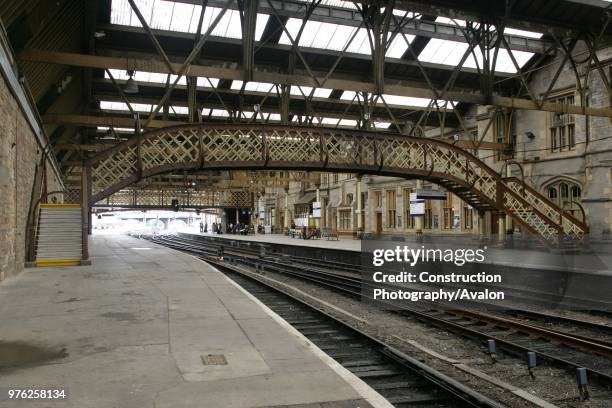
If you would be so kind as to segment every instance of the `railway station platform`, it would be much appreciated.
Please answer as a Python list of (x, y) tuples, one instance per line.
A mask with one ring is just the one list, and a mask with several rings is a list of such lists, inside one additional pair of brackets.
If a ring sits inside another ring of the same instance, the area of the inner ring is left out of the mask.
[[(60, 406), (79, 407), (206, 407), (241, 408), (252, 407), (349, 408), (388, 407), (388, 403), (364, 383), (330, 358), (262, 304), (218, 271), (192, 256), (124, 235), (92, 235), (91, 242), (92, 265), (86, 266), (27, 269), (15, 278), (4, 281), (0, 286), (0, 387), (66, 389), (67, 399)], [(0, 408), (22, 406), (23, 401), (0, 400)], [(30, 407), (50, 406), (53, 402), (27, 401)]]
[[(518, 248), (497, 247), (494, 243), (487, 245), (485, 264), (528, 269), (547, 270), (562, 270), (570, 272), (603, 275), (612, 275), (612, 243), (592, 243), (588, 250), (577, 253), (565, 253), (558, 251), (552, 251)], [(200, 235), (222, 240), (234, 240), (281, 245), (287, 245), (360, 252), (362, 248), (362, 241), (348, 237), (342, 237), (338, 240), (314, 239), (305, 240), (298, 238), (291, 238), (282, 234), (258, 234), (252, 235), (196, 233), (192, 235)], [(434, 248), (442, 246), (452, 248), (473, 248), (479, 244), (472, 237), (452, 237), (452, 242), (442, 237), (426, 237), (425, 242), (417, 242), (415, 236), (405, 236), (402, 241), (397, 241), (397, 245), (406, 245), (410, 247), (417, 248), (423, 245), (427, 248)]]

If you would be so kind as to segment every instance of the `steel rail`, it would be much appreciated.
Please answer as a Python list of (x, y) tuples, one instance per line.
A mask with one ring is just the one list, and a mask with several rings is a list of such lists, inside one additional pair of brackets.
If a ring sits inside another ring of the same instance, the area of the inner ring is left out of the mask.
[[(361, 290), (361, 283), (359, 279), (306, 268), (300, 268), (293, 264), (288, 264), (255, 256), (253, 251), (247, 256), (237, 247), (230, 247), (231, 251), (224, 251), (224, 261), (231, 263), (241, 263), (257, 267), (263, 265), (266, 270), (275, 270), (279, 273), (317, 284), (340, 292), (353, 298), (360, 298), (364, 295)], [(396, 312), (414, 317), (444, 329), (464, 334), (473, 339), (484, 340), (493, 339), (504, 349), (518, 355), (523, 355), (528, 351), (534, 351), (542, 358), (565, 367), (577, 368), (585, 365), (558, 356), (529, 345), (523, 345), (496, 335), (473, 329), (435, 315), (429, 311), (404, 306)], [(539, 337), (544, 337), (559, 343), (582, 348), (589, 350), (596, 349), (597, 354), (609, 356), (612, 349), (609, 345), (599, 343), (595, 340), (585, 337), (580, 337), (517, 322), (511, 320), (462, 310), (443, 310), (443, 312), (457, 315), (463, 313), (481, 321), (488, 322), (486, 328), (492, 323), (498, 325), (503, 324), (522, 332), (529, 331)], [(217, 250), (204, 249), (205, 243), (186, 244), (175, 239), (159, 238), (153, 241), (181, 250), (186, 249), (195, 254), (204, 255), (206, 260), (211, 260), (211, 254)], [(588, 374), (607, 385), (612, 385), (612, 373), (608, 373), (595, 369), (587, 367)], [(396, 309), (397, 305), (387, 304)]]

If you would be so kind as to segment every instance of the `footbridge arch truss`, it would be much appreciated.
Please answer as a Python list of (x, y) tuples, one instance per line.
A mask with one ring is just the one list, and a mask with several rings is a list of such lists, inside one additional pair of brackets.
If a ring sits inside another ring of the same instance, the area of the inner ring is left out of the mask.
[(507, 215), (546, 244), (556, 246), (567, 240), (583, 242), (588, 232), (586, 225), (517, 178), (503, 178), (483, 162), (468, 152), (445, 142), (423, 138), (339, 129), (284, 126), (198, 124), (163, 128), (142, 134), (100, 153), (86, 162), (83, 168), (83, 201), (87, 207), (144, 178), (180, 169), (205, 169), (209, 170), (250, 169), (306, 170), (383, 175), (427, 180), (445, 187), (479, 210), (498, 211)]

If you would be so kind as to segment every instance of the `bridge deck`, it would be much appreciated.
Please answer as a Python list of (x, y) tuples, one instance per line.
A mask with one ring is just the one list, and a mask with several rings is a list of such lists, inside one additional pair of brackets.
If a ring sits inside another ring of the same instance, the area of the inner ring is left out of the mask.
[[(330, 363), (317, 348), (215, 269), (191, 256), (144, 241), (121, 235), (95, 235), (91, 238), (93, 265), (67, 268), (42, 268), (30, 269), (0, 285), (0, 326), (2, 330), (0, 350), (14, 348), (16, 352), (7, 354), (29, 363), (1, 373), (0, 386), (38, 387), (53, 386), (68, 389), (68, 406), (125, 407), (262, 407), (266, 406), (353, 407), (387, 406), (378, 400), (379, 396), (346, 370)], [(203, 365), (202, 356), (221, 353), (227, 358), (228, 365)], [(0, 401), (2, 407), (21, 406), (21, 402)], [(32, 407), (44, 406), (30, 400)], [(8, 362), (0, 360), (0, 370)]]

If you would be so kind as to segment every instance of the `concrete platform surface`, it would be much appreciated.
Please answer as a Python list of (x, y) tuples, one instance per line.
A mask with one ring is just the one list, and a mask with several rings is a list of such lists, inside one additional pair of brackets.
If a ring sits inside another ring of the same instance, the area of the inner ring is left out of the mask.
[[(544, 250), (536, 250), (513, 248), (500, 248), (493, 244), (487, 245), (485, 264), (547, 270), (562, 270), (580, 273), (611, 275), (612, 271), (612, 242), (608, 243), (599, 242), (591, 244), (588, 250), (576, 254), (570, 253), (564, 254), (557, 251), (548, 252)], [(313, 239), (307, 240), (296, 238), (291, 238), (282, 234), (259, 234), (251, 235), (199, 233), (191, 231), (184, 231), (191, 234), (209, 236), (221, 239), (238, 240), (331, 249), (354, 251), (362, 251), (362, 241), (346, 236), (341, 236), (339, 240)], [(422, 244), (427, 248), (443, 247), (448, 248), (471, 248), (478, 245), (477, 241), (469, 237), (452, 237), (426, 236), (424, 242), (417, 242), (415, 236), (406, 236), (404, 241), (393, 242), (398, 245), (419, 248)]]
[(232, 408), (285, 406), (313, 407), (356, 407), (389, 406), (380, 396), (322, 352), (289, 325), (215, 269), (191, 256), (124, 235), (98, 235), (91, 238), (92, 266), (34, 268), (0, 284), (0, 407), (23, 407), (25, 402), (6, 400), (6, 388), (65, 388), (68, 395), (65, 401), (27, 401), (29, 407), (199, 407)]

